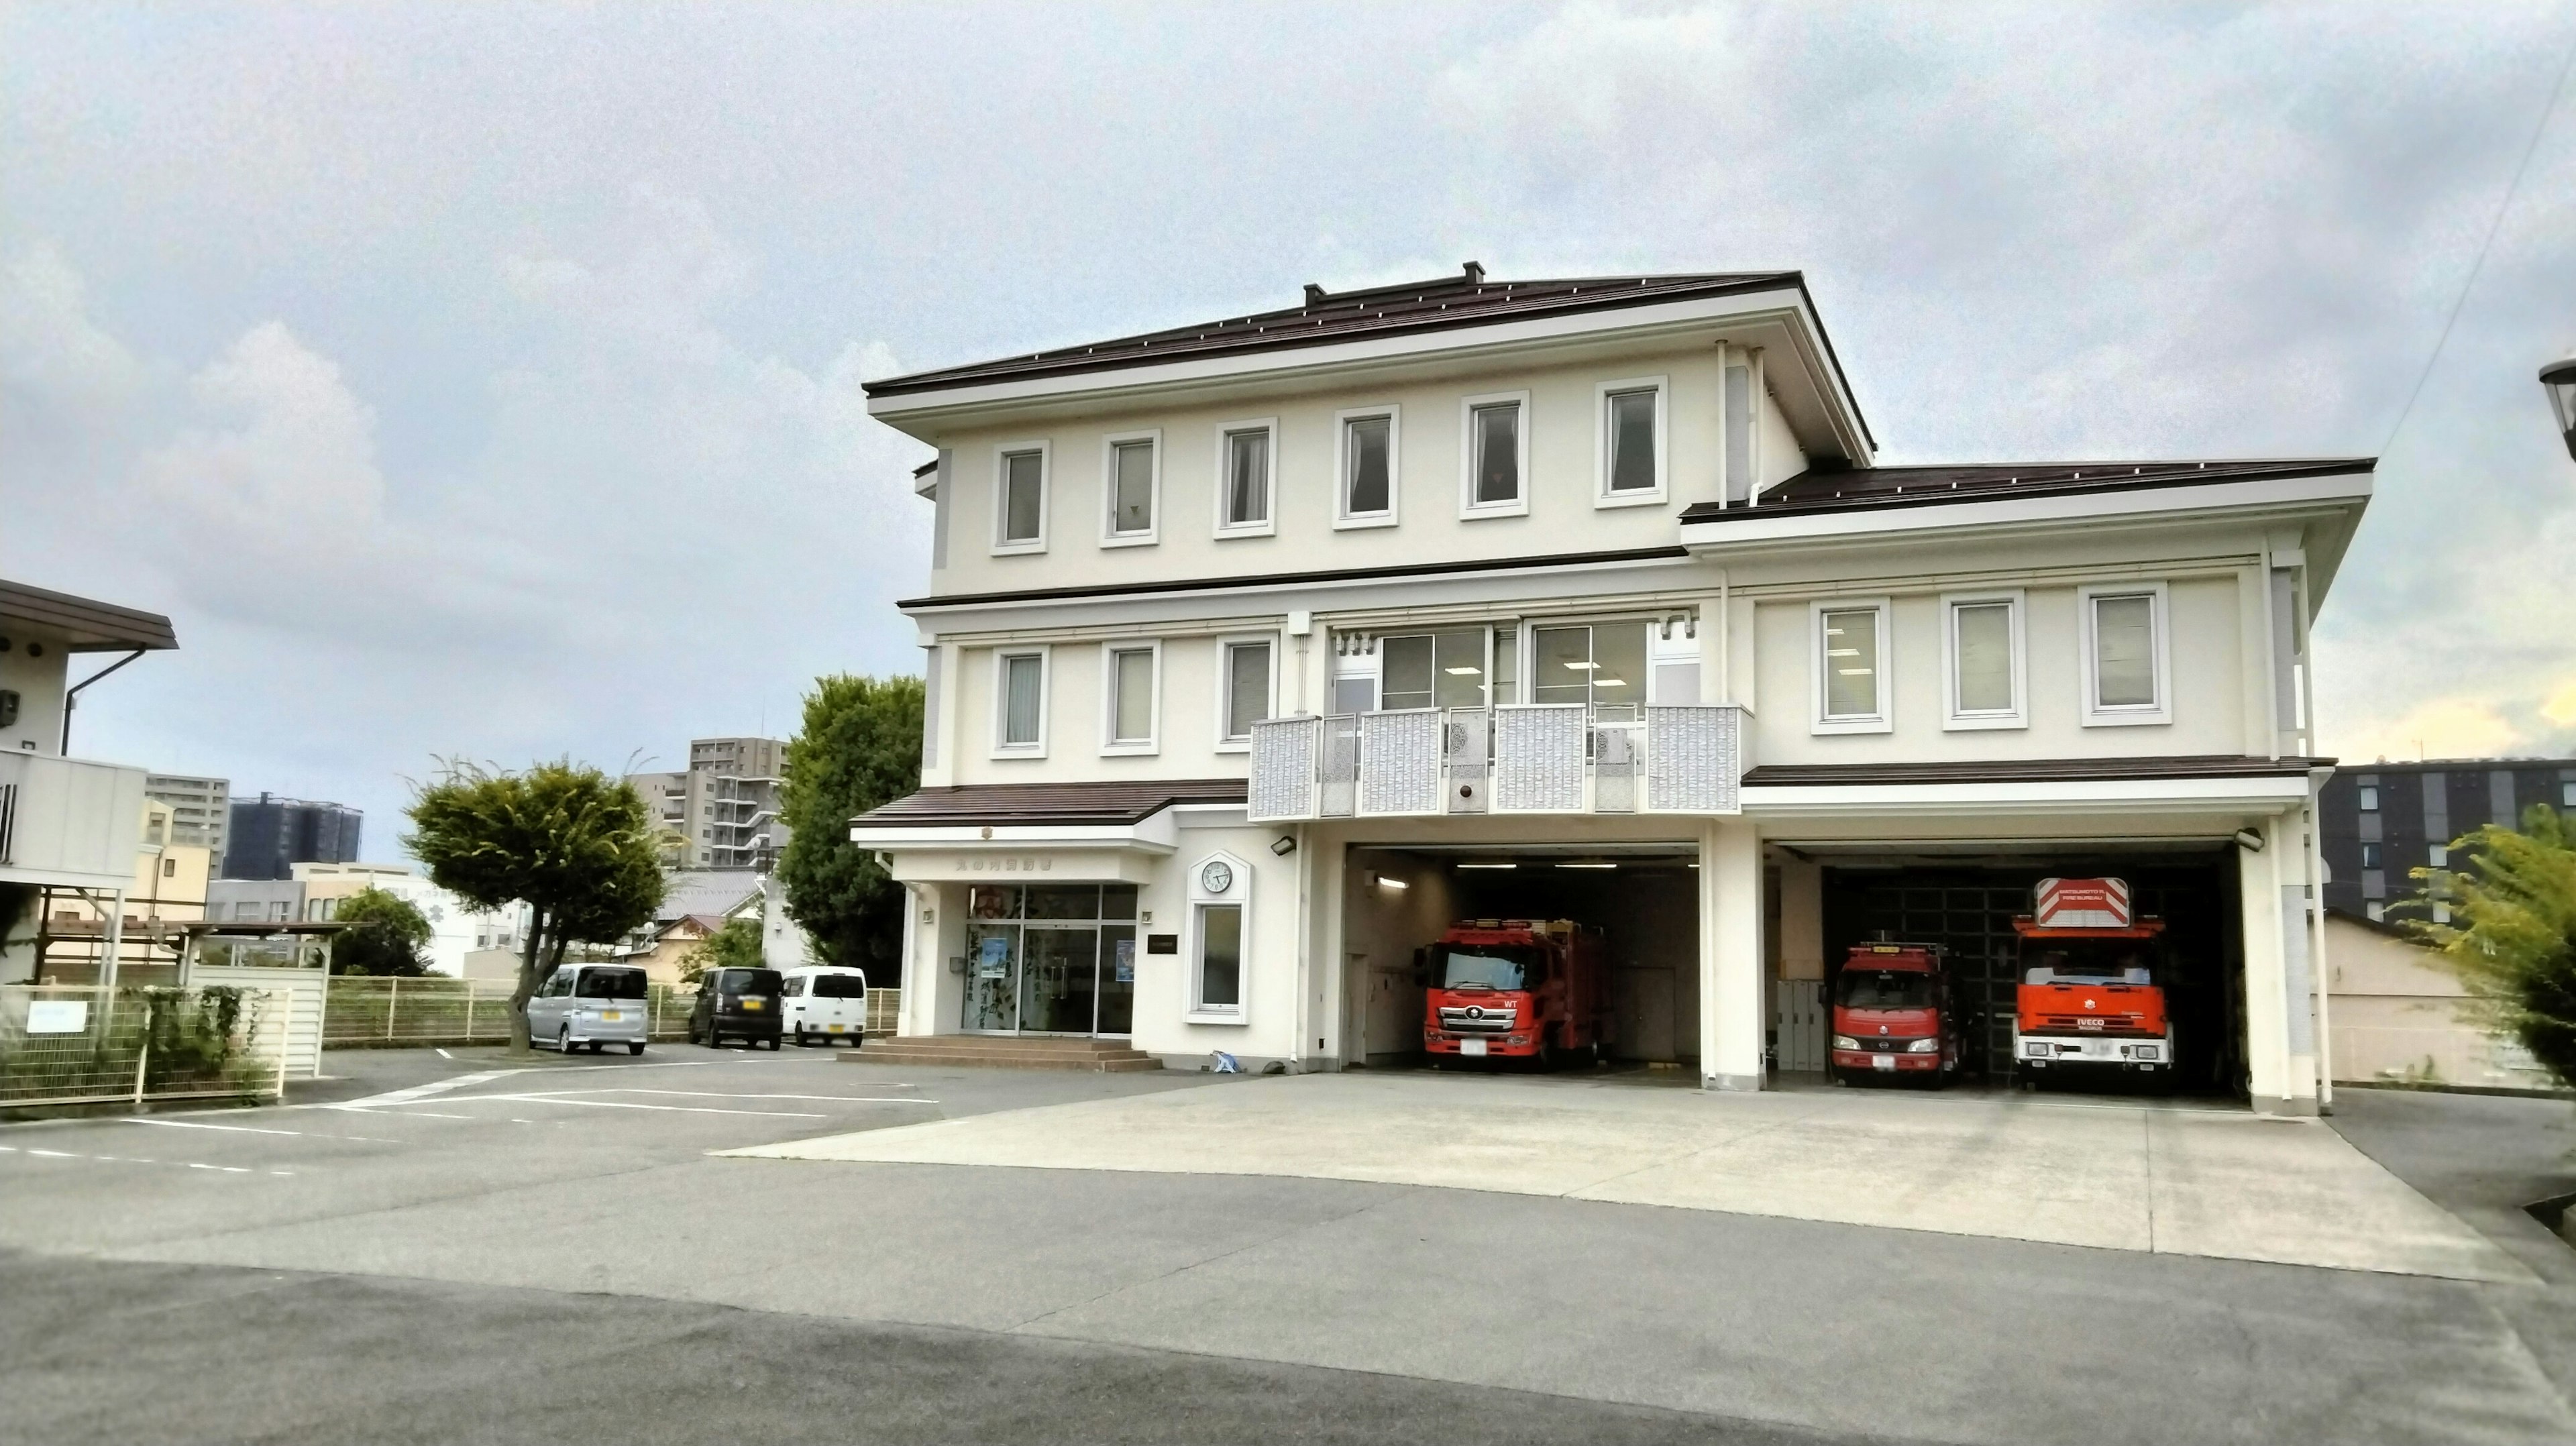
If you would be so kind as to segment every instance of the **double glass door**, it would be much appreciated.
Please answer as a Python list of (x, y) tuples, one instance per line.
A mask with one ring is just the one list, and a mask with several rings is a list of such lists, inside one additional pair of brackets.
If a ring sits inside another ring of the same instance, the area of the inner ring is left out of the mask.
[(1122, 884), (1082, 885), (972, 885), (962, 1029), (973, 1032), (1126, 1036), (1132, 1032), (1136, 939), (1137, 887)]

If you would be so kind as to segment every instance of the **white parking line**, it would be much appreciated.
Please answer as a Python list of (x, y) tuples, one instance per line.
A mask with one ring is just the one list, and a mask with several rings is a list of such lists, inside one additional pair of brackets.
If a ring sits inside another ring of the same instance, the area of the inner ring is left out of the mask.
[(122, 1117), (125, 1123), (162, 1127), (262, 1134), (266, 1135), (400, 1144), (406, 1142), (380, 1137), (349, 1136), (281, 1129), (276, 1129), (148, 1117)]
[(738, 1110), (709, 1107), (678, 1106), (573, 1098), (565, 1094), (501, 1094), (450, 1098), (449, 1103), (493, 1101), (539, 1103), (671, 1112), (707, 1113), (785, 1118), (825, 1119), (826, 1115), (809, 1113), (761, 1110)]
[(641, 1093), (655, 1095), (695, 1097), (716, 1097), (742, 1099), (908, 1104), (939, 1104), (937, 1100), (918, 1097), (861, 1097), (774, 1093), (744, 1093), (720, 1091), (691, 1091), (655, 1089), (639, 1087), (602, 1087), (594, 1090), (565, 1091), (559, 1093)]
[[(149, 1157), (121, 1157), (103, 1154), (86, 1155), (70, 1152), (36, 1149), (19, 1150), (15, 1147), (0, 1146), (0, 1153), (21, 1153), (49, 1158), (98, 1162), (155, 1165), (163, 1163)], [(278, 1169), (265, 1169), (201, 1162), (169, 1162), (173, 1167), (224, 1174), (253, 1174), (264, 1173), (271, 1176), (294, 1176), (294, 1171)]]

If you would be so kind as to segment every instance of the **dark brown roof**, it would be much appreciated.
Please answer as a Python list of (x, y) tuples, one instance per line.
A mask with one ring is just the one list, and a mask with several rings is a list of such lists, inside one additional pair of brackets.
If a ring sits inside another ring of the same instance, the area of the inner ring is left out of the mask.
[(1136, 824), (1175, 803), (1242, 804), (1248, 799), (1246, 779), (1224, 779), (1112, 781), (971, 785), (926, 788), (856, 818), (853, 823), (880, 827), (1063, 824)]
[(176, 649), (178, 645), (168, 617), (8, 581), (0, 580), (0, 620), (44, 627), (68, 634), (68, 652)]
[(1749, 770), (1741, 780), (1746, 787), (2099, 781), (2294, 776), (2334, 764), (2332, 759), (2296, 757), (2273, 759), (2246, 756), (2201, 755), (2189, 756), (1817, 765), (1763, 765)]
[(1470, 262), (1460, 275), (1331, 294), (1310, 285), (1305, 304), (1297, 307), (864, 383), (868, 397), (888, 397), (958, 385), (1102, 371), (1182, 359), (1248, 353), (1376, 336), (1405, 335), (1443, 329), (1788, 287), (1805, 292), (1802, 274), (1796, 271), (1598, 277), (1487, 283), (1480, 267)]
[(1808, 471), (1766, 490), (1753, 506), (1721, 507), (1712, 501), (1695, 504), (1681, 513), (1684, 524), (1739, 522), (1784, 515), (1987, 500), (2000, 496), (2064, 495), (2371, 472), (2376, 458), (2118, 462), (2113, 461), (1887, 467)]

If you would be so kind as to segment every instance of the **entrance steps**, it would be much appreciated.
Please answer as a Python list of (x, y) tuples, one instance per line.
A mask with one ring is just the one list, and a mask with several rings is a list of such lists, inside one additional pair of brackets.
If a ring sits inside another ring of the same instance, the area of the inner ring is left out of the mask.
[(985, 1036), (962, 1034), (869, 1039), (862, 1049), (838, 1057), (852, 1063), (1035, 1069), (1058, 1069), (1108, 1073), (1160, 1070), (1160, 1059), (1119, 1040), (1033, 1036)]

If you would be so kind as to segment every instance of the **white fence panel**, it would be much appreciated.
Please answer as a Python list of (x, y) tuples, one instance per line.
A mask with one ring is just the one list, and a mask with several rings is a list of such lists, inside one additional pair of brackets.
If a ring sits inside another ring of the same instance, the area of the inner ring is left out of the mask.
[(1361, 716), (1359, 814), (1363, 816), (1415, 815), (1441, 811), (1441, 715), (1433, 709), (1367, 713)]
[(1310, 715), (1260, 720), (1252, 725), (1251, 775), (1248, 787), (1248, 820), (1257, 823), (1305, 820), (1316, 817), (1319, 742), (1324, 719)]
[(1745, 768), (1742, 708), (1732, 705), (1658, 705), (1647, 708), (1647, 806), (1648, 811), (1732, 815), (1741, 812), (1740, 780)]
[(1502, 813), (1578, 813), (1584, 811), (1585, 743), (1588, 710), (1580, 704), (1559, 705), (1508, 705), (1495, 709), (1495, 750), (1494, 811)]

